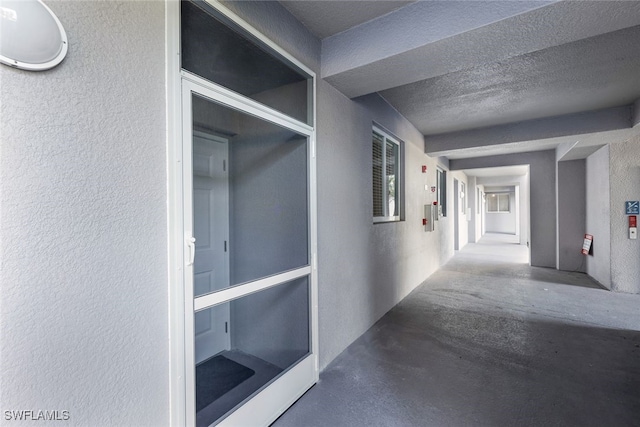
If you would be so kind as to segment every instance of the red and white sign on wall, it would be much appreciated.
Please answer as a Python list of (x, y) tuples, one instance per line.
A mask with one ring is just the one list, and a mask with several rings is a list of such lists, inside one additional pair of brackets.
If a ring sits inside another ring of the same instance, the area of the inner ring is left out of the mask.
[(593, 236), (589, 234), (585, 234), (583, 245), (581, 252), (584, 255), (588, 255), (590, 252), (592, 244), (593, 238)]

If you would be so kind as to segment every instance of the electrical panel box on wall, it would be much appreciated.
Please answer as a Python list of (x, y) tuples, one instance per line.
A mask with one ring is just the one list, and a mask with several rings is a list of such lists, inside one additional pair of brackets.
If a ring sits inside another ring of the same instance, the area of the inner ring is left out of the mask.
[(435, 224), (435, 220), (437, 213), (437, 206), (432, 205), (428, 204), (424, 206), (424, 212), (423, 223), (426, 232), (430, 232), (434, 231)]

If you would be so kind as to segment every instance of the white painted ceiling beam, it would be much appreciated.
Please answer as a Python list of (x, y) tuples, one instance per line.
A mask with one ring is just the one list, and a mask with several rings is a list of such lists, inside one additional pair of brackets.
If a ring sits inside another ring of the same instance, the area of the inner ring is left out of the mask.
[[(528, 121), (504, 125), (426, 136), (425, 141), (425, 152), (432, 157), (445, 156), (453, 158), (464, 150), (473, 149), (486, 149), (486, 155), (496, 155), (502, 148), (517, 151), (526, 151), (527, 142), (537, 141), (537, 146), (534, 150), (554, 148), (560, 144), (583, 140), (578, 146), (592, 145), (597, 142), (603, 143), (604, 138), (598, 141), (597, 134), (609, 133), (607, 140), (616, 135), (624, 135), (616, 131), (629, 131), (632, 127), (633, 106), (624, 106), (595, 111)], [(549, 144), (541, 143), (545, 141)]]
[(383, 58), (387, 58), (478, 28), (551, 3), (536, 1), (474, 1), (470, 2), (450, 1), (418, 1), (390, 13), (324, 39), (323, 44), (323, 74), (329, 76), (378, 61)]
[(481, 1), (475, 2), (419, 1), (383, 16), (327, 38), (322, 42), (322, 77), (347, 96), (354, 97), (395, 87), (480, 65), (502, 60), (640, 24), (640, 2), (610, 1), (595, 2), (583, 1), (541, 2)]
[(558, 145), (556, 149), (556, 160), (559, 161), (563, 159), (571, 150), (575, 148), (575, 147), (579, 142), (578, 140), (575, 140), (567, 142)]

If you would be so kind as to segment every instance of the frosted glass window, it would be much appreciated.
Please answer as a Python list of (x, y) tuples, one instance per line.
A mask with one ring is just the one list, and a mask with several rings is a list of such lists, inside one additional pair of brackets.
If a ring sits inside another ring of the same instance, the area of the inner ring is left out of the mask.
[(510, 212), (510, 199), (508, 193), (487, 193), (486, 196), (487, 212), (492, 213), (503, 212), (507, 213)]
[(312, 96), (313, 81), (311, 76), (268, 47), (261, 41), (222, 15), (204, 1), (181, 1), (181, 54), (182, 68), (186, 70), (277, 110), (309, 125), (313, 125)]
[(510, 211), (509, 200), (509, 195), (500, 195), (500, 197), (498, 197), (498, 211), (503, 212), (508, 212)]

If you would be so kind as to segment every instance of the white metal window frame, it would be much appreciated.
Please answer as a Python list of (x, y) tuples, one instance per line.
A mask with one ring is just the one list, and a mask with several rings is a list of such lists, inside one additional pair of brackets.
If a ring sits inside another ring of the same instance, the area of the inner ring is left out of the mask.
[[(310, 109), (313, 115), (312, 126), (186, 71), (180, 69), (180, 1), (167, 0), (165, 10), (167, 73), (167, 142), (168, 204), (169, 333), (170, 339), (170, 421), (172, 426), (193, 425), (195, 421), (192, 407), (193, 391), (187, 386), (193, 349), (186, 343), (193, 338), (191, 323), (194, 312), (302, 277), (309, 276), (310, 306), (310, 354), (290, 369), (287, 376), (278, 378), (233, 413), (233, 423), (256, 424), (256, 415), (266, 408), (272, 408), (270, 415), (259, 422), (268, 426), (313, 384), (318, 380), (319, 367), (318, 352), (317, 231), (316, 124), (316, 74), (216, 0), (205, 0), (214, 8), (282, 57), (308, 74), (313, 79)], [(309, 243), (310, 265), (199, 297), (191, 301), (186, 297), (190, 290), (193, 296), (193, 283), (188, 283), (186, 262), (185, 225), (184, 205), (191, 195), (185, 194), (186, 180), (193, 179), (184, 171), (183, 160), (187, 154), (183, 148), (191, 145), (183, 143), (183, 138), (192, 138), (183, 127), (183, 116), (186, 97), (191, 97), (194, 92), (238, 110), (292, 130), (309, 137)], [(309, 383), (300, 380), (307, 372), (313, 372), (313, 381)], [(286, 401), (273, 397), (291, 395), (291, 389), (297, 392)], [(219, 425), (225, 425), (226, 418)]]
[[(488, 199), (486, 205), (486, 212), (493, 214), (506, 214), (511, 213), (511, 202), (509, 193), (486, 193), (487, 199), (491, 198), (495, 196), (496, 198), (496, 206), (497, 210), (490, 210), (490, 204)], [(507, 204), (508, 210), (500, 210), (500, 197), (507, 197)]]
[[(398, 168), (397, 185), (396, 204), (398, 204), (398, 211), (399, 215), (392, 216), (394, 215), (373, 216), (373, 222), (375, 223), (394, 222), (401, 221), (403, 209), (403, 178), (404, 164), (403, 147), (401, 141), (391, 135), (377, 126), (373, 125), (372, 128), (372, 135), (375, 133), (383, 137), (382, 160), (382, 191), (386, 191), (386, 143), (390, 142), (398, 146), (398, 159), (399, 163)], [(386, 200), (386, 196), (383, 196), (383, 205), (385, 213), (388, 213), (388, 200)]]

